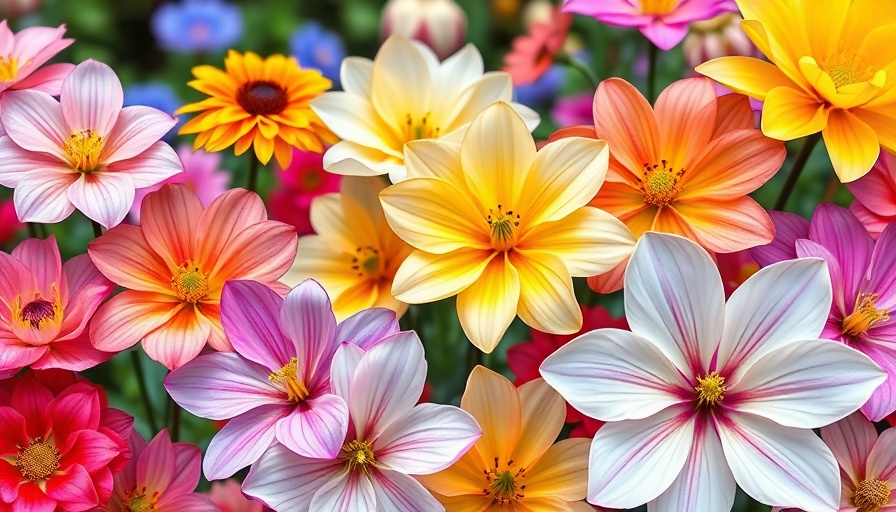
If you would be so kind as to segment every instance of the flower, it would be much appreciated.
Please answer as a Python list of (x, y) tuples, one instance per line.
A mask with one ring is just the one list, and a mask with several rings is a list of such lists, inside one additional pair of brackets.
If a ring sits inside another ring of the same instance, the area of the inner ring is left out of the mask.
[(323, 76), (331, 80), (336, 88), (340, 85), (339, 71), (343, 60), (346, 56), (346, 51), (344, 43), (340, 35), (326, 29), (316, 21), (308, 21), (292, 33), (289, 40), (290, 49), (292, 54), (305, 69), (315, 69), (321, 72)]
[(664, 51), (670, 50), (685, 38), (690, 23), (714, 18), (725, 12), (738, 10), (733, 0), (642, 0), (638, 1), (626, 0), (563, 0), (563, 12), (570, 12), (593, 17), (602, 23), (617, 26), (638, 28), (647, 39)]
[(867, 229), (873, 238), (877, 239), (886, 226), (892, 223), (896, 223), (896, 156), (886, 151), (882, 151), (878, 160), (872, 168), (870, 172), (861, 178), (845, 185), (855, 197), (855, 201), (851, 204), (850, 209)]
[(478, 365), (470, 375), (461, 403), (461, 408), (471, 414), (482, 425), (483, 433), (472, 449), (452, 466), (440, 472), (418, 478), (450, 512), (473, 510), (539, 510), (572, 511), (571, 504), (585, 499), (588, 467), (588, 439), (568, 439), (554, 443), (564, 424), (564, 400), (540, 378), (523, 385), (518, 390), (507, 378)]
[(117, 225), (124, 219), (134, 200), (135, 189), (153, 185), (181, 171), (180, 163), (171, 147), (160, 140), (176, 122), (174, 118), (153, 108), (141, 106), (122, 107), (123, 95), (121, 84), (113, 70), (105, 64), (86, 59), (63, 81), (60, 102), (45, 92), (34, 90), (6, 92), (0, 100), (0, 110), (6, 134), (0, 137), (0, 158), (4, 163), (0, 173), (0, 184), (13, 188), (16, 210), (21, 221), (53, 223), (65, 220), (76, 207), (88, 217), (107, 228)]
[(157, 9), (150, 20), (153, 34), (162, 49), (186, 53), (202, 53), (223, 51), (238, 42), (243, 32), (243, 21), (239, 6), (217, 0), (185, 0), (178, 4), (168, 2)]
[(896, 308), (896, 225), (886, 228), (876, 243), (859, 221), (845, 208), (825, 203), (815, 210), (811, 223), (793, 213), (771, 212), (776, 228), (776, 238), (770, 246), (752, 249), (752, 254), (762, 266), (780, 261), (800, 257), (817, 257), (826, 260), (835, 295), (821, 338), (839, 341), (866, 354), (889, 374), (887, 381), (877, 389), (861, 410), (871, 421), (880, 421), (896, 410), (896, 318), (890, 319), (889, 311)]
[(726, 298), (730, 296), (733, 292), (749, 278), (759, 270), (759, 265), (748, 250), (731, 253), (716, 254), (716, 260), (722, 280)]
[(29, 14), (40, 9), (43, 0), (8, 0), (0, 4), (0, 17), (7, 18), (17, 18), (21, 16)]
[(439, 59), (445, 59), (461, 49), (466, 38), (467, 18), (462, 8), (453, 0), (389, 0), (384, 6), (381, 19), (381, 37), (386, 39), (393, 35), (398, 35), (408, 39), (414, 39), (420, 41), (435, 52)]
[(623, 224), (604, 211), (586, 205), (602, 185), (609, 157), (606, 142), (576, 137), (549, 144), (536, 154), (534, 141), (521, 117), (507, 103), (500, 102), (486, 109), (474, 120), (461, 144), (437, 141), (415, 141), (406, 148), (410, 179), (388, 188), (379, 194), (387, 220), (397, 235), (416, 249), (404, 260), (394, 279), (392, 291), (396, 299), (411, 304), (431, 302), (458, 294), (457, 311), (465, 334), (478, 349), (491, 353), (517, 314), (531, 327), (548, 333), (569, 334), (581, 329), (582, 316), (573, 291), (572, 277), (604, 273), (628, 256), (633, 247), (631, 234)]
[(284, 445), (273, 445), (252, 468), (243, 485), (245, 494), (261, 500), (277, 512), (399, 510), (436, 512), (444, 509), (422, 485), (411, 477), (437, 472), (450, 466), (472, 447), (483, 432), (471, 415), (456, 407), (426, 403), (414, 405), (423, 390), (426, 368), (423, 346), (416, 334), (411, 331), (397, 334), (386, 341), (366, 350), (351, 343), (343, 343), (333, 359), (331, 380), (333, 391), (347, 403), (350, 418), (349, 427), (336, 458), (329, 460), (309, 459), (291, 452)]
[(555, 123), (561, 126), (569, 126), (580, 125), (593, 122), (593, 94), (587, 92), (577, 94), (567, 97), (557, 98), (551, 113), (551, 120)]
[(690, 27), (691, 31), (684, 41), (683, 52), (687, 65), (692, 68), (704, 63), (712, 59), (728, 56), (760, 57), (760, 52), (740, 27), (742, 19), (736, 12), (728, 12), (709, 20), (694, 22)]
[[(517, 102), (533, 108), (541, 104), (550, 104), (556, 101), (556, 97), (560, 90), (563, 86), (566, 76), (564, 69), (558, 65), (552, 66), (542, 75), (535, 81), (529, 84), (520, 85), (515, 88), (515, 95)], [(590, 97), (589, 99), (589, 112), (590, 110)]]
[(519, 36), (513, 40), (513, 49), (505, 55), (504, 61), (505, 65), (503, 69), (510, 74), (515, 85), (533, 83), (546, 72), (554, 62), (554, 57), (562, 51), (572, 20), (572, 16), (562, 12), (558, 7), (551, 11), (550, 21), (544, 22), (537, 22), (530, 26), (528, 34)]
[(212, 482), (211, 487), (210, 496), (212, 500), (221, 512), (263, 512), (264, 508), (260, 502), (249, 499), (242, 492), (240, 483), (233, 479), (229, 479), (224, 481)]
[[(144, 83), (135, 83), (128, 86), (124, 89), (124, 106), (148, 106), (159, 110), (173, 116), (176, 110), (180, 107), (182, 103), (174, 89), (164, 82), (146, 82)], [(165, 134), (163, 140), (170, 140), (175, 133), (174, 130), (184, 123), (178, 118), (178, 123)]]
[[(764, 209), (748, 195), (770, 179), (780, 168), (786, 156), (785, 145), (762, 135), (753, 125), (753, 113), (746, 98), (737, 94), (717, 98), (710, 81), (702, 78), (678, 80), (661, 93), (653, 110), (639, 91), (623, 80), (614, 78), (602, 81), (594, 97), (594, 131), (590, 136), (606, 140), (611, 148), (610, 170), (607, 180), (591, 204), (616, 216), (626, 224), (637, 238), (647, 231), (667, 232), (689, 237), (711, 252), (733, 252), (769, 243), (774, 235), (772, 223)], [(625, 264), (607, 274), (588, 280), (593, 289), (606, 293), (620, 289)], [(552, 140), (568, 135), (588, 135), (588, 129), (575, 127), (553, 134)]]
[(130, 210), (130, 217), (139, 224), (141, 206), (147, 194), (160, 190), (165, 184), (183, 184), (196, 194), (203, 206), (208, 206), (217, 198), (228, 190), (230, 182), (230, 174), (225, 170), (221, 168), (221, 154), (209, 153), (201, 150), (193, 151), (190, 146), (184, 144), (177, 147), (177, 155), (185, 171), (175, 175), (155, 185), (136, 190), (134, 202)]
[(108, 359), (111, 355), (95, 349), (89, 341), (87, 326), (93, 314), (107, 296), (112, 292), (114, 285), (99, 272), (87, 255), (78, 255), (63, 265), (55, 237), (51, 236), (46, 241), (33, 238), (24, 240), (9, 254), (0, 251), (0, 310), (0, 376), (9, 376), (30, 365), (34, 369), (58, 368), (78, 371), (90, 368)]
[(266, 165), (274, 155), (280, 167), (289, 167), (294, 147), (307, 151), (322, 152), (324, 142), (335, 142), (332, 136), (309, 106), (309, 102), (330, 88), (331, 82), (315, 70), (301, 68), (295, 58), (277, 54), (263, 59), (253, 52), (242, 54), (230, 49), (225, 60), (226, 71), (207, 65), (196, 66), (191, 70), (196, 79), (187, 84), (209, 96), (205, 100), (183, 106), (176, 113), (202, 112), (180, 128), (179, 134), (198, 134), (194, 142), (194, 149), (203, 148), (212, 153), (234, 146), (235, 155), (244, 154), (251, 145), (259, 161)]
[(851, 182), (866, 174), (877, 159), (881, 145), (896, 152), (896, 104), (893, 99), (896, 83), (886, 69), (896, 60), (889, 51), (879, 51), (896, 45), (893, 27), (894, 6), (869, 0), (835, 0), (822, 12), (816, 13), (813, 6), (792, 0), (773, 2), (762, 0), (736, 0), (745, 19), (741, 26), (753, 42), (772, 63), (750, 57), (725, 57), (707, 62), (696, 70), (732, 89), (763, 101), (762, 130), (767, 136), (782, 140), (790, 140), (821, 132), (835, 172), (842, 183)]
[(56, 28), (44, 27), (28, 27), (15, 34), (9, 29), (7, 20), (3, 19), (0, 23), (0, 82), (0, 94), (8, 90), (34, 90), (57, 96), (60, 92), (63, 80), (74, 70), (74, 64), (62, 63), (41, 67), (58, 53), (72, 44), (75, 40), (62, 37), (66, 29), (65, 24)]
[(90, 339), (96, 348), (111, 353), (127, 349), (141, 340), (147, 355), (172, 370), (195, 358), (206, 344), (219, 351), (233, 351), (221, 325), (220, 298), (225, 281), (236, 279), (250, 279), (272, 285), (282, 276), (294, 259), (297, 238), (291, 226), (268, 220), (263, 202), (255, 193), (240, 189), (231, 189), (204, 208), (197, 196), (182, 185), (166, 185), (159, 191), (151, 193), (144, 199), (141, 214), (142, 226), (122, 225), (108, 231), (88, 245), (88, 254), (101, 273), (125, 290), (104, 304), (96, 313), (91, 324)]
[[(483, 61), (477, 49), (470, 45), (440, 64), (435, 55), (424, 47), (399, 36), (392, 36), (383, 44), (372, 63), (366, 59), (351, 57), (343, 60), (342, 71), (344, 92), (328, 92), (312, 102), (312, 107), (329, 128), (343, 140), (332, 147), (324, 154), (324, 168), (330, 172), (347, 175), (371, 175), (388, 174), (394, 184), (407, 178), (403, 149), (408, 142), (420, 139), (439, 139), (459, 142), (473, 120), (483, 109), (497, 101), (509, 101), (513, 98), (510, 75), (500, 72), (483, 74)], [(529, 130), (538, 125), (537, 113), (516, 103), (513, 107), (526, 118)]]
[(541, 376), (572, 405), (586, 415), (608, 422), (595, 435), (590, 452), (588, 502), (611, 508), (632, 508), (650, 501), (650, 510), (731, 511), (737, 484), (757, 501), (816, 510), (835, 510), (839, 502), (839, 479), (834, 457), (810, 429), (830, 424), (855, 411), (884, 379), (886, 374), (863, 354), (840, 343), (819, 339), (831, 302), (831, 285), (823, 261), (812, 259), (782, 262), (762, 269), (744, 283), (725, 304), (721, 279), (711, 257), (694, 242), (675, 235), (647, 232), (638, 243), (625, 276), (625, 310), (631, 331), (600, 329), (584, 335), (559, 349), (541, 365)]
[(398, 237), (386, 221), (378, 195), (388, 185), (383, 179), (376, 177), (349, 177), (342, 178), (341, 193), (319, 196), (312, 201), (311, 220), (317, 234), (301, 237), (295, 261), (291, 269), (280, 281), (292, 287), (306, 279), (317, 278), (333, 299), (333, 308), (337, 318), (341, 320), (359, 311), (372, 307), (382, 307), (394, 310), (399, 317), (407, 310), (407, 304), (394, 298), (392, 294), (393, 280), (399, 267), (413, 249)]
[(122, 469), (121, 456), (127, 454), (127, 446), (121, 437), (101, 423), (105, 397), (92, 384), (76, 382), (56, 395), (29, 372), (19, 379), (12, 390), (10, 404), (0, 406), (0, 502), (5, 510), (59, 510), (82, 511), (105, 507), (112, 491), (113, 473)]
[(5, 244), (13, 240), (18, 232), (25, 226), (20, 222), (16, 213), (13, 200), (9, 199), (2, 199), (0, 202), (0, 245)]
[(311, 205), (314, 198), (324, 194), (339, 191), (341, 176), (326, 172), (323, 168), (323, 156), (319, 153), (302, 151), (295, 149), (291, 163), (286, 169), (278, 167), (276, 176), (277, 184), (273, 189), (268, 199), (268, 205), (272, 218), (295, 226), (299, 236), (310, 234), (314, 232), (310, 218)]
[[(192, 414), (214, 420), (231, 419), (211, 441), (204, 464), (205, 475), (211, 480), (230, 477), (237, 471), (253, 463), (273, 444), (279, 443), (304, 457), (333, 459), (338, 455), (348, 426), (348, 411), (345, 401), (331, 390), (330, 366), (336, 351), (344, 341), (367, 349), (398, 333), (398, 325), (393, 312), (381, 309), (364, 310), (337, 325), (327, 294), (317, 282), (308, 280), (295, 287), (284, 299), (262, 284), (249, 281), (232, 281), (225, 286), (222, 302), (222, 315), (226, 332), (237, 352), (202, 355), (165, 378), (165, 387), (176, 402)], [(235, 389), (233, 382), (241, 382)]]

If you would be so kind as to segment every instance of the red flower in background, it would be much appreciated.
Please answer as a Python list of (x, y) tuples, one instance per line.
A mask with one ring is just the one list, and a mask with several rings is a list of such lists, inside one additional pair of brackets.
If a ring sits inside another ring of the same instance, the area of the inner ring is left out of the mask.
[(323, 167), (323, 154), (295, 150), (291, 163), (286, 169), (277, 168), (277, 184), (268, 199), (268, 206), (273, 219), (290, 224), (296, 227), (297, 233), (300, 236), (314, 233), (310, 220), (310, 208), (312, 200), (319, 195), (339, 191), (341, 176), (326, 172)]
[(895, 413), (886, 418), (886, 419), (890, 424), (891, 426), (896, 427), (896, 413)]
[(716, 259), (722, 280), (726, 298), (730, 296), (737, 288), (760, 269), (759, 265), (751, 255), (749, 249), (732, 253), (722, 253), (716, 254)]
[(0, 200), (0, 244), (5, 244), (13, 239), (18, 231), (25, 226), (20, 222), (16, 213), (14, 203), (12, 199)]
[(505, 57), (505, 65), (503, 69), (511, 75), (514, 85), (528, 84), (536, 81), (547, 71), (554, 62), (555, 57), (562, 49), (572, 22), (572, 15), (561, 12), (558, 7), (552, 11), (551, 21), (534, 23), (530, 28), (528, 34), (517, 37), (513, 42), (513, 48)]

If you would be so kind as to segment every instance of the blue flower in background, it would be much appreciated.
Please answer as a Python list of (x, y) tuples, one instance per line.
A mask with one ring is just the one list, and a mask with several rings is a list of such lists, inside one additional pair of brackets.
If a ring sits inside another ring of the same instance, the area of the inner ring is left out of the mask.
[(555, 98), (560, 89), (563, 85), (565, 77), (564, 69), (557, 65), (550, 67), (538, 80), (530, 84), (520, 85), (515, 86), (516, 101), (530, 107), (534, 107), (542, 103), (545, 103)]
[(292, 54), (296, 57), (303, 68), (317, 69), (326, 77), (333, 81), (334, 87), (338, 87), (340, 82), (339, 73), (341, 64), (346, 55), (345, 47), (342, 39), (337, 33), (329, 31), (316, 22), (310, 20), (294, 32), (290, 38), (290, 47)]
[(235, 5), (217, 0), (185, 0), (179, 4), (171, 3), (164, 4), (153, 14), (151, 22), (153, 33), (162, 49), (188, 53), (193, 53), (222, 51), (232, 46), (241, 37), (243, 30), (243, 21), (240, 9)]
[[(127, 86), (124, 90), (124, 106), (142, 105), (152, 107), (172, 115), (183, 104), (172, 87), (164, 83), (158, 82), (147, 82), (143, 83), (137, 83)], [(176, 126), (169, 131), (164, 138), (167, 140), (173, 136), (184, 122), (182, 118)]]

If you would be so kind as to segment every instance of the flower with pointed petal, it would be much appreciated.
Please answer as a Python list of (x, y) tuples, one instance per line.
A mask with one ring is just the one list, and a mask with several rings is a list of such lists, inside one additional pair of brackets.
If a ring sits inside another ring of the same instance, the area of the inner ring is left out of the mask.
[(861, 178), (845, 185), (855, 197), (855, 201), (850, 205), (850, 210), (865, 226), (873, 238), (877, 239), (885, 228), (892, 223), (896, 223), (896, 156), (888, 151), (882, 151), (878, 160), (872, 168), (870, 172)]
[(819, 339), (832, 301), (831, 283), (823, 261), (816, 258), (782, 262), (762, 269), (740, 286), (725, 303), (722, 281), (710, 256), (692, 241), (670, 234), (648, 233), (641, 238), (627, 270), (624, 287), (626, 316), (632, 331), (602, 329), (580, 336), (544, 361), (541, 376), (583, 414), (609, 422), (598, 431), (591, 446), (588, 498), (592, 503), (613, 508), (630, 508), (649, 502), (651, 511), (724, 512), (733, 507), (736, 484), (759, 502), (803, 507), (809, 510), (835, 510), (839, 503), (840, 487), (835, 458), (810, 429), (825, 426), (857, 410), (887, 375), (866, 355), (837, 342)]
[(549, 144), (538, 152), (522, 118), (507, 103), (499, 102), (483, 111), (471, 125), (462, 144), (439, 141), (416, 141), (409, 144), (406, 153), (410, 179), (386, 189), (379, 195), (388, 221), (396, 234), (417, 250), (405, 259), (395, 277), (392, 290), (396, 299), (409, 303), (426, 303), (457, 295), (457, 310), (465, 334), (483, 352), (492, 352), (517, 314), (532, 328), (561, 335), (575, 332), (582, 326), (582, 314), (574, 295), (571, 276), (587, 276), (606, 272), (630, 255), (634, 239), (623, 223), (604, 211), (587, 205), (602, 185), (609, 157), (606, 142), (576, 137)]
[(348, 342), (364, 348), (372, 347), (399, 332), (394, 312), (379, 308), (362, 311), (337, 325), (327, 294), (317, 282), (309, 279), (290, 291), (285, 300), (264, 285), (253, 281), (231, 281), (225, 285), (222, 300), (222, 317), (225, 331), (232, 342), (236, 353), (216, 353), (201, 356), (169, 374), (165, 381), (166, 389), (177, 403), (192, 414), (214, 420), (230, 420), (211, 442), (204, 463), (205, 474), (210, 479), (226, 478), (257, 460), (273, 444), (279, 443), (298, 454), (311, 458), (331, 459), (339, 455), (348, 425), (348, 410), (344, 399), (331, 391), (330, 363), (341, 343)]
[(59, 95), (63, 81), (76, 66), (67, 63), (53, 64), (40, 68), (58, 53), (72, 44), (75, 40), (62, 37), (66, 28), (64, 24), (56, 28), (46, 27), (28, 27), (14, 34), (8, 26), (7, 20), (3, 19), (0, 23), (0, 83), (0, 94), (8, 90), (30, 90), (41, 91), (54, 96)]
[(504, 58), (504, 70), (511, 75), (514, 85), (532, 84), (545, 74), (554, 63), (555, 56), (562, 51), (573, 18), (570, 14), (562, 13), (559, 7), (550, 10), (550, 15), (547, 20), (533, 23), (529, 28), (529, 32), (514, 39), (512, 51), (508, 52)]
[(252, 468), (243, 486), (244, 493), (262, 501), (278, 512), (299, 512), (318, 511), (349, 512), (383, 510), (398, 512), (438, 512), (444, 509), (426, 489), (412, 477), (434, 473), (449, 467), (477, 442), (482, 432), (475, 419), (457, 407), (427, 403), (415, 405), (423, 389), (426, 372), (422, 343), (414, 332), (402, 332), (367, 350), (352, 343), (343, 343), (333, 359), (331, 379), (333, 390), (347, 403), (350, 418), (349, 427), (336, 458), (332, 460), (313, 460), (293, 453), (281, 445), (272, 446)]
[(262, 512), (266, 510), (260, 502), (250, 499), (243, 494), (240, 483), (232, 478), (224, 481), (213, 482), (211, 485), (210, 496), (213, 502), (217, 505), (221, 512)]

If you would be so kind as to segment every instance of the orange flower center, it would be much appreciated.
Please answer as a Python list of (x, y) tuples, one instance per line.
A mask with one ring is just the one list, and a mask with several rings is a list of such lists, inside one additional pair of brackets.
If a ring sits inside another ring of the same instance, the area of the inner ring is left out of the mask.
[(515, 246), (517, 233), (515, 229), (519, 227), (520, 221), (520, 215), (515, 213), (511, 210), (504, 211), (501, 204), (499, 204), (496, 211), (491, 208), (486, 219), (487, 224), (490, 230), (492, 245), (495, 250), (500, 251), (505, 251)]
[(640, 0), (640, 9), (643, 14), (654, 15), (664, 15), (670, 13), (677, 7), (681, 0)]
[(18, 69), (19, 68), (17, 59), (14, 58), (8, 59), (4, 57), (0, 57), (0, 81), (5, 81), (14, 80), (16, 77)]
[(685, 173), (685, 169), (676, 170), (669, 166), (668, 160), (661, 160), (661, 165), (655, 164), (644, 164), (644, 171), (641, 178), (637, 178), (640, 189), (644, 195), (645, 201), (658, 207), (663, 207), (674, 201), (681, 192), (680, 182)]
[(21, 475), (25, 478), (33, 482), (45, 480), (59, 469), (60, 455), (56, 447), (51, 444), (45, 443), (41, 437), (38, 437), (26, 448), (19, 447), (19, 452), (16, 458), (15, 464)]
[(427, 113), (418, 118), (409, 113), (406, 116), (404, 136), (405, 142), (408, 142), (421, 139), (429, 139), (439, 137), (441, 131), (440, 127), (434, 124), (431, 118), (431, 114)]
[(494, 504), (502, 506), (511, 505), (515, 502), (525, 497), (525, 492), (526, 486), (522, 481), (526, 476), (525, 474), (526, 468), (513, 468), (513, 460), (508, 460), (505, 466), (502, 468), (497, 457), (494, 460), (494, 468), (489, 468), (484, 470), (486, 480), (486, 484), (483, 490), (484, 496), (492, 498)]
[(379, 254), (379, 250), (373, 247), (366, 246), (356, 248), (356, 253), (352, 260), (352, 269), (357, 272), (358, 277), (365, 277), (369, 279), (378, 279), (381, 275), (383, 271), (383, 262)]
[(834, 54), (823, 61), (820, 66), (832, 79), (837, 89), (852, 84), (870, 81), (874, 75), (872, 68), (866, 65), (864, 59), (855, 50), (844, 49), (841, 45)]
[(887, 481), (872, 479), (866, 479), (859, 483), (852, 498), (853, 505), (859, 508), (858, 512), (878, 512), (881, 508), (889, 503), (891, 492)]
[(142, 493), (138, 493), (136, 490), (130, 494), (126, 500), (122, 505), (121, 512), (147, 512), (156, 510), (153, 501)]
[(244, 110), (253, 115), (271, 115), (278, 114), (284, 110), (288, 103), (287, 93), (281, 85), (272, 81), (251, 81), (241, 86), (237, 92), (237, 101)]
[(841, 321), (841, 331), (842, 335), (850, 337), (858, 337), (866, 334), (870, 327), (880, 321), (885, 321), (889, 319), (889, 315), (887, 310), (880, 310), (876, 309), (874, 301), (878, 298), (878, 294), (860, 294), (856, 302), (853, 313), (852, 313)]
[(717, 405), (723, 401), (724, 393), (728, 390), (724, 385), (726, 379), (715, 372), (712, 372), (703, 377), (697, 376), (696, 378), (698, 385), (694, 388), (697, 394), (698, 404), (698, 408), (702, 407), (711, 408)]
[(284, 386), (289, 401), (293, 403), (299, 403), (304, 401), (310, 394), (307, 388), (298, 376), (298, 359), (293, 357), (290, 362), (278, 371), (270, 374), (268, 378), (271, 382), (278, 383)]
[(196, 265), (192, 262), (188, 261), (176, 269), (171, 280), (172, 287), (177, 294), (180, 300), (192, 303), (198, 302), (204, 298), (209, 290), (209, 285), (208, 276)]
[(80, 132), (72, 133), (69, 140), (65, 142), (63, 149), (68, 157), (70, 165), (79, 172), (84, 173), (88, 173), (93, 171), (99, 166), (100, 160), (100, 156), (105, 144), (105, 140), (95, 132), (89, 129)]
[(350, 473), (360, 472), (367, 473), (370, 471), (370, 467), (376, 463), (375, 456), (372, 449), (372, 443), (368, 441), (353, 440), (344, 444), (341, 449), (340, 458), (347, 466)]

